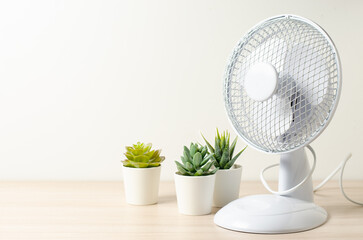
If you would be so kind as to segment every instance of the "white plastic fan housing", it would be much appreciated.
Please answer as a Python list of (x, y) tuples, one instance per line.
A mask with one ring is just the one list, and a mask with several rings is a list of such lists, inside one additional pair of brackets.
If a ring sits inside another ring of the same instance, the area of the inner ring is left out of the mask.
[[(327, 219), (327, 212), (321, 207), (315, 204), (313, 200), (313, 194), (312, 181), (311, 178), (301, 187), (291, 194), (282, 196), (278, 195), (252, 195), (238, 199), (230, 203), (217, 212), (215, 216), (214, 221), (217, 225), (230, 230), (254, 233), (289, 233), (303, 231), (315, 228), (323, 224)], [(294, 152), (283, 154), (280, 161), (279, 182), (279, 191), (283, 191), (291, 188), (300, 183), (308, 173), (310, 169), (305, 152), (304, 147)]]
[(236, 231), (240, 231), (254, 233), (288, 233), (302, 231), (314, 228), (324, 223), (327, 218), (327, 214), (324, 209), (311, 202), (302, 201), (298, 199), (275, 195), (266, 195), (252, 195), (236, 200), (225, 207), (217, 213), (214, 220), (216, 224), (225, 228)]
[[(329, 123), (336, 109), (341, 91), (341, 72), (339, 56), (334, 44), (326, 32), (319, 26), (310, 20), (294, 15), (281, 15), (264, 20), (252, 28), (240, 41), (235, 48), (227, 68), (224, 83), (224, 94), (225, 104), (229, 119), (237, 134), (251, 146), (258, 150), (268, 153), (281, 154), (280, 162), (278, 194), (272, 195), (260, 195), (250, 196), (235, 200), (216, 213), (214, 220), (218, 226), (231, 230), (256, 233), (288, 233), (308, 230), (319, 226), (327, 220), (327, 214), (325, 210), (314, 203), (312, 181), (310, 174), (310, 168), (304, 147), (317, 138)], [(297, 185), (301, 186), (295, 190), (291, 191)]]

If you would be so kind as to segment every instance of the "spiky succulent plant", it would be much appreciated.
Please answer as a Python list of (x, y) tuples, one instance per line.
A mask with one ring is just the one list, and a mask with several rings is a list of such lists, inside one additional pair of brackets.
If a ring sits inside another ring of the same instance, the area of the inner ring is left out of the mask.
[(175, 160), (179, 174), (187, 176), (201, 176), (214, 174), (219, 168), (214, 168), (216, 169), (210, 170), (214, 162), (210, 161), (214, 154), (209, 154), (207, 146), (199, 145), (195, 143), (191, 143), (189, 150), (185, 145), (184, 148), (183, 156), (181, 156), (182, 164)]
[(218, 130), (217, 128), (217, 133), (215, 137), (215, 147), (213, 148), (211, 144), (207, 141), (203, 135), (202, 136), (211, 152), (214, 153), (213, 159), (215, 160), (214, 163), (215, 167), (217, 167), (221, 169), (230, 169), (238, 158), (243, 152), (247, 147), (247, 146), (244, 148), (233, 157), (234, 152), (237, 141), (237, 136), (234, 140), (230, 146), (229, 142), (230, 144), (230, 134), (228, 131), (224, 131), (222, 135), (220, 135)]
[(160, 166), (160, 164), (165, 158), (164, 156), (160, 156), (161, 150), (151, 150), (152, 146), (152, 143), (146, 144), (138, 142), (137, 144), (133, 144), (133, 146), (127, 146), (126, 149), (126, 153), (123, 154), (128, 158), (122, 161), (124, 167), (141, 168), (145, 168), (156, 167)]

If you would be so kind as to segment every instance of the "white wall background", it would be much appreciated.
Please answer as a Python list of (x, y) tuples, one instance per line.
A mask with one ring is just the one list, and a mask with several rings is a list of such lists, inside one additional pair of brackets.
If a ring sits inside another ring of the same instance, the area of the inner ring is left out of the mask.
[[(151, 1), (147, 0), (107, 1), (1, 1), (0, 9), (0, 180), (122, 180), (121, 162), (124, 147), (139, 140), (154, 143), (154, 147), (161, 148), (166, 158), (162, 172), (162, 179), (172, 179), (175, 168), (174, 160), (179, 160), (183, 146), (193, 141), (201, 141), (200, 132), (212, 139), (216, 128), (232, 130), (225, 113), (222, 95), (222, 79), (228, 58), (237, 41), (254, 25), (265, 18), (284, 13), (291, 13), (307, 17), (321, 25), (332, 37), (340, 53), (343, 69), (343, 89), (340, 104), (330, 126), (312, 145), (317, 149), (318, 161), (314, 179), (323, 179), (351, 150), (353, 157), (346, 170), (346, 178), (363, 180), (363, 110), (363, 40), (362, 1), (307, 0), (303, 1), (278, 0), (250, 1), (230, 0), (208, 1), (180, 0)], [(278, 156), (270, 156), (249, 148), (239, 161), (244, 167), (243, 179), (257, 179), (260, 168), (278, 160)], [(245, 145), (241, 139), (238, 147)]]

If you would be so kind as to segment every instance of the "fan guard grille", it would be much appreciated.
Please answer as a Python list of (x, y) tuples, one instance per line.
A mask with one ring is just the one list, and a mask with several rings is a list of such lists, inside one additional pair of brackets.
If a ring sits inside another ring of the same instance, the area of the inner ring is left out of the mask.
[[(317, 137), (327, 125), (335, 110), (340, 93), (341, 77), (339, 58), (334, 45), (328, 35), (316, 24), (304, 18), (288, 15), (269, 19), (254, 27), (238, 44), (234, 50), (227, 69), (224, 84), (224, 93), (226, 108), (233, 126), (239, 135), (251, 145), (260, 150), (272, 153), (280, 153), (292, 151), (307, 144)], [(248, 97), (243, 85), (245, 76), (250, 67), (259, 62), (267, 62), (272, 64), (278, 72), (278, 88), (273, 97), (263, 102), (258, 102)]]

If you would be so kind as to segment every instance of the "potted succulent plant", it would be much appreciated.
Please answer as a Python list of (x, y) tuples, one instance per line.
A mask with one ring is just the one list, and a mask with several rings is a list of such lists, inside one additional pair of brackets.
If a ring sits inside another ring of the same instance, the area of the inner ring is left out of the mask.
[(213, 205), (216, 207), (222, 207), (239, 197), (239, 193), (242, 170), (242, 166), (234, 163), (247, 147), (244, 148), (233, 157), (234, 152), (237, 142), (237, 136), (234, 140), (230, 146), (230, 134), (226, 130), (221, 136), (217, 128), (217, 133), (215, 137), (215, 141), (214, 148), (212, 146), (205, 138), (202, 134), (202, 136), (206, 143), (211, 153), (213, 153), (214, 167), (221, 169), (216, 174), (215, 191), (214, 189)]
[(161, 168), (160, 164), (165, 158), (164, 156), (160, 156), (161, 150), (151, 150), (153, 144), (146, 144), (138, 142), (132, 146), (127, 146), (125, 155), (126, 159), (122, 161), (123, 165), (123, 170), (124, 184), (127, 203), (135, 205), (144, 205), (155, 204), (158, 200), (158, 196)]
[(202, 146), (191, 142), (190, 148), (184, 147), (183, 157), (181, 156), (182, 163), (175, 161), (178, 170), (175, 174), (175, 182), (178, 207), (180, 213), (188, 215), (203, 215), (211, 213), (215, 179), (215, 173), (217, 172), (218, 168), (211, 170), (213, 163), (211, 160), (214, 154), (209, 154), (207, 146)]

